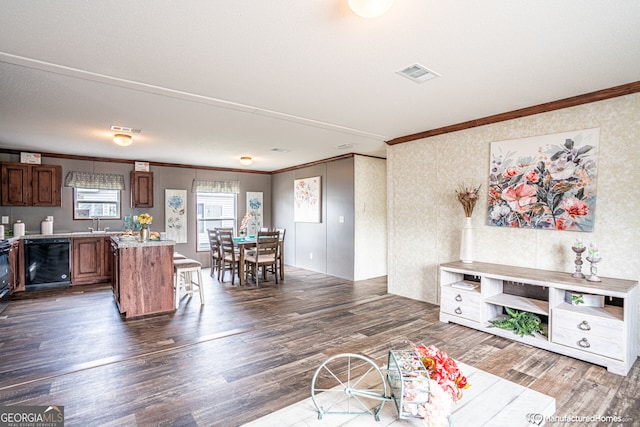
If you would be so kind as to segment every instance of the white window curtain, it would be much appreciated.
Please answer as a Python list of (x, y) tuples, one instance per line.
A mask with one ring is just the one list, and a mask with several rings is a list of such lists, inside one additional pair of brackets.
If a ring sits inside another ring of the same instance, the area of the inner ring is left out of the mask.
[(125, 190), (125, 180), (124, 175), (98, 173), (75, 171), (71, 171), (66, 175), (64, 185), (67, 187), (81, 188), (100, 189)]
[(194, 179), (192, 185), (191, 191), (195, 193), (236, 193), (236, 194), (240, 192), (240, 185), (239, 181), (219, 181), (198, 179)]

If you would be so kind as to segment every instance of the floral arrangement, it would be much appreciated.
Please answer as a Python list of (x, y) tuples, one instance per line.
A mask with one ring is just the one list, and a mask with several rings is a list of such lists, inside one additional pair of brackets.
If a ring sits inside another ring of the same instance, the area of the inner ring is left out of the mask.
[(250, 219), (252, 218), (252, 214), (250, 213), (246, 213), (241, 222), (240, 229), (242, 231), (243, 231), (248, 227)]
[(466, 377), (461, 373), (455, 361), (444, 352), (434, 346), (415, 345), (414, 347), (426, 369), (429, 371), (430, 377), (433, 380), (439, 385), (447, 396), (454, 402), (458, 401), (462, 396), (461, 390), (465, 389), (469, 387)]
[[(439, 386), (436, 381), (428, 378), (421, 378), (410, 382), (405, 390), (405, 401), (402, 409), (404, 413), (423, 418), (424, 424), (428, 427), (449, 427), (449, 423), (448, 416), (450, 415), (452, 402), (449, 395)], [(416, 401), (429, 402), (425, 404), (420, 404), (412, 403)], [(428, 390), (428, 396), (423, 395), (425, 390)], [(413, 391), (412, 387), (419, 390)]]
[(424, 423), (428, 427), (448, 427), (452, 401), (449, 395), (438, 385), (436, 381), (430, 378), (430, 373), (424, 365), (418, 352), (414, 350), (403, 351), (395, 350), (393, 354), (394, 368), (398, 368), (398, 372), (393, 369), (388, 374), (389, 383), (392, 389), (398, 390), (402, 387), (401, 407), (398, 408), (401, 418), (422, 418)]
[(461, 186), (458, 190), (456, 190), (458, 200), (462, 205), (464, 209), (466, 218), (471, 218), (475, 204), (478, 200), (478, 196), (481, 185), (477, 186), (479, 187), (474, 188), (465, 186)]
[(146, 213), (143, 213), (137, 217), (137, 222), (142, 226), (147, 226), (152, 224), (152, 220), (153, 220), (152, 216)]

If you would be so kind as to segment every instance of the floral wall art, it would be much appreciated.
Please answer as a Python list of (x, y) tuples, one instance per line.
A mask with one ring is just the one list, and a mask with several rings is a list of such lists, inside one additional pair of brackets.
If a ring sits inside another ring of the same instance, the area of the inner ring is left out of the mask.
[(250, 215), (247, 227), (247, 231), (249, 235), (256, 235), (258, 231), (262, 228), (263, 224), (263, 192), (247, 192), (246, 195), (246, 213)]
[(294, 180), (294, 222), (321, 222), (321, 203), (320, 194), (321, 176)]
[(168, 240), (173, 240), (177, 243), (187, 243), (187, 203), (186, 205), (187, 194), (186, 190), (181, 190), (165, 189), (165, 229)]
[(600, 129), (596, 128), (492, 143), (488, 195), (488, 225), (511, 227), (579, 231), (593, 231), (596, 200), (597, 153)]

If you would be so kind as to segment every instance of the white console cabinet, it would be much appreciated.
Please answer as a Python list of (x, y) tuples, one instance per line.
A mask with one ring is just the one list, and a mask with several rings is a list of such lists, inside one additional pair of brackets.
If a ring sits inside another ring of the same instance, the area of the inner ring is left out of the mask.
[[(638, 355), (638, 305), (640, 288), (637, 281), (608, 278), (602, 278), (602, 282), (590, 282), (585, 279), (576, 279), (567, 273), (476, 262), (472, 263), (454, 262), (440, 265), (441, 302), (440, 307), (440, 321), (459, 324), (606, 367), (611, 372), (622, 375), (627, 375)], [(547, 334), (521, 337), (513, 332), (494, 327), (488, 322), (504, 315), (504, 307), (535, 313), (543, 320)], [(565, 300), (566, 292), (604, 297), (604, 307), (588, 307), (583, 304), (575, 305)]]

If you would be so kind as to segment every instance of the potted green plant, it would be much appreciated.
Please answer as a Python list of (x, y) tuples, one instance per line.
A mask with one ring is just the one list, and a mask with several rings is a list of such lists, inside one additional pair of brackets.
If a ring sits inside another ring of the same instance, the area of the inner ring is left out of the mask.
[(536, 332), (546, 337), (546, 333), (543, 327), (542, 321), (538, 315), (525, 311), (519, 311), (508, 307), (504, 307), (507, 313), (507, 316), (497, 319), (488, 322), (491, 323), (491, 327), (496, 327), (501, 329), (510, 330), (521, 336), (527, 335), (531, 336), (535, 336), (534, 333)]

